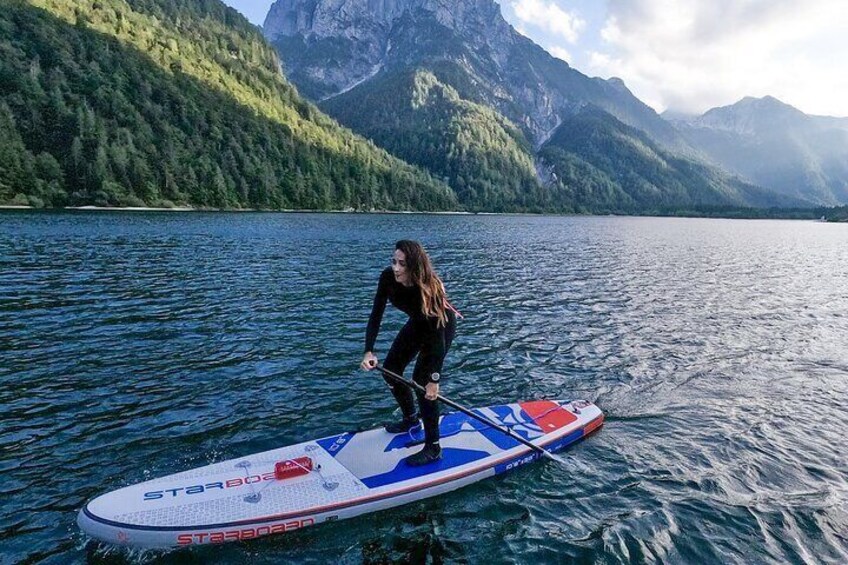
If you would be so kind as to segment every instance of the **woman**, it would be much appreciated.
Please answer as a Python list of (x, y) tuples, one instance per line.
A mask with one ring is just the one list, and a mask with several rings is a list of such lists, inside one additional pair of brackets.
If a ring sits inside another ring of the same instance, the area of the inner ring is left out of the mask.
[[(457, 312), (447, 301), (444, 285), (434, 270), (426, 251), (417, 241), (401, 240), (396, 243), (390, 269), (386, 268), (381, 274), (366, 332), (365, 353), (361, 365), (364, 370), (372, 370), (379, 362), (373, 351), (387, 301), (410, 317), (396, 337), (384, 361), (384, 368), (401, 375), (414, 357), (418, 355), (412, 379), (426, 389), (426, 394), (416, 390), (421, 418), (424, 424), (425, 446), (421, 451), (406, 458), (408, 465), (417, 466), (441, 460), (441, 449), (439, 443), (439, 408), (437, 398), (442, 365), (455, 334)], [(416, 410), (412, 389), (384, 377), (402, 411), (403, 419), (385, 426), (389, 433), (404, 433), (419, 424), (419, 414)]]

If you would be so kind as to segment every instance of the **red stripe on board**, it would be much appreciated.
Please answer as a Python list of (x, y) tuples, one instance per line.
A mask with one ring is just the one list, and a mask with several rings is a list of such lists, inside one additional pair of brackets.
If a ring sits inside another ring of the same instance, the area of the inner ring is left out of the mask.
[(544, 434), (561, 428), (572, 423), (577, 420), (576, 416), (570, 412), (560, 407), (556, 402), (545, 400), (539, 400), (535, 401), (523, 402), (518, 404), (540, 427)]

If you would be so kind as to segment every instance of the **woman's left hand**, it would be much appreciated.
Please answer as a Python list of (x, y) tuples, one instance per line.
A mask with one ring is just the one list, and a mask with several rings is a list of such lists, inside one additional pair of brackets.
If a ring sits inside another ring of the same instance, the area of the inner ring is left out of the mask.
[(426, 385), (425, 390), (426, 392), (424, 397), (428, 400), (436, 400), (439, 393), (439, 383), (430, 382)]

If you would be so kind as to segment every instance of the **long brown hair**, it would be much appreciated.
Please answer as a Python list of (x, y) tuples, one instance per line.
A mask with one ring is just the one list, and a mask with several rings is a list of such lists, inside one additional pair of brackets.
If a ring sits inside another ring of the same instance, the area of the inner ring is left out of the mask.
[(407, 267), (412, 283), (420, 289), (422, 298), (422, 310), (424, 315), (430, 318), (434, 317), (438, 319), (437, 326), (442, 327), (447, 325), (448, 318), (446, 310), (447, 306), (446, 290), (442, 281), (434, 269), (429, 257), (421, 244), (416, 241), (408, 240), (399, 240), (394, 247), (404, 253)]

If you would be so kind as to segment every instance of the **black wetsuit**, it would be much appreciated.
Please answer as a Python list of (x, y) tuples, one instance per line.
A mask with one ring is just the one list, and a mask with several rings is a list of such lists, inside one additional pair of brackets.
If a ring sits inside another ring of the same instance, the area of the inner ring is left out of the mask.
[[(414, 367), (413, 380), (424, 387), (431, 381), (432, 373), (441, 373), (443, 362), (455, 335), (456, 321), (454, 312), (448, 308), (446, 312), (448, 320), (447, 326), (439, 327), (437, 318), (428, 318), (423, 314), (421, 292), (417, 286), (406, 287), (396, 281), (392, 269), (387, 267), (381, 274), (366, 332), (365, 352), (373, 351), (387, 301), (408, 315), (409, 319), (395, 338), (383, 364), (386, 369), (402, 375), (405, 368), (417, 354), (418, 358)], [(438, 419), (439, 415), (438, 401), (427, 400), (422, 392), (416, 391), (424, 425), (426, 445), (431, 445), (439, 441)], [(396, 383), (384, 376), (406, 419), (415, 416), (415, 405), (412, 392), (407, 386)]]

